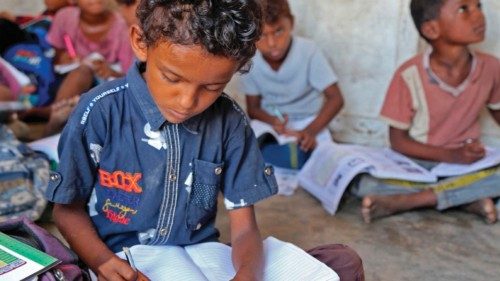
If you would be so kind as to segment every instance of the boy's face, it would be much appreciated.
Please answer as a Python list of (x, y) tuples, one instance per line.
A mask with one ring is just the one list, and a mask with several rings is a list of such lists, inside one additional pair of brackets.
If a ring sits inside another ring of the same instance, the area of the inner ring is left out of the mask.
[(172, 123), (181, 123), (202, 112), (215, 102), (240, 65), (237, 61), (226, 57), (209, 54), (200, 45), (190, 46), (173, 44), (167, 41), (158, 42), (155, 46), (146, 47), (138, 37), (139, 28), (134, 24), (131, 31), (132, 41), (132, 46), (137, 57), (141, 61), (146, 62), (146, 69), (143, 75), (154, 101), (165, 118)]
[(446, 0), (441, 9), (439, 18), (437, 20), (440, 32), (440, 38), (451, 43), (462, 44), (469, 44), (483, 41), (485, 36), (485, 18), (481, 8), (481, 2), (478, 0)]
[(278, 22), (271, 24), (264, 24), (263, 31), (260, 39), (256, 45), (258, 49), (262, 54), (267, 61), (272, 62), (280, 62), (284, 60), (291, 42), (293, 25), (293, 20), (288, 17), (283, 16), (279, 18)]

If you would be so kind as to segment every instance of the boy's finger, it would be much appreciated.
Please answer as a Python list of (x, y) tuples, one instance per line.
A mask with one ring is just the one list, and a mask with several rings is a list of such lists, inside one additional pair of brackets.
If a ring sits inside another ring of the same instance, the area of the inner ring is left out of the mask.
[(137, 281), (150, 281), (150, 280), (147, 276), (142, 273), (143, 272), (138, 271), (138, 274)]

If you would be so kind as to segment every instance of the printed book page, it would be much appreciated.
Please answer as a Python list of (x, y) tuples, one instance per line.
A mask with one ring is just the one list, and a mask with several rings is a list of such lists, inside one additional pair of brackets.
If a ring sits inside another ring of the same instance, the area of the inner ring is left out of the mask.
[(485, 157), (473, 163), (469, 164), (440, 163), (431, 169), (431, 173), (439, 177), (443, 177), (456, 176), (474, 172), (498, 165), (500, 162), (500, 149), (491, 147), (486, 147), (486, 153)]
[[(211, 281), (230, 280), (236, 275), (232, 264), (231, 247), (217, 242), (207, 242), (184, 247), (172, 246), (159, 246), (137, 245), (130, 248), (136, 267), (152, 280), (206, 280)], [(303, 280), (318, 281), (338, 281), (339, 277), (334, 271), (299, 248), (289, 243), (284, 242), (272, 237), (269, 237), (263, 241), (265, 262), (264, 273), (264, 281), (299, 281)], [(117, 255), (125, 260), (125, 255), (120, 251)]]
[(355, 145), (350, 145), (330, 143), (325, 143), (316, 148), (307, 162), (299, 173), (299, 183), (306, 190), (321, 201), (324, 208), (331, 214), (335, 214), (342, 196), (349, 184), (355, 176), (361, 173), (368, 173), (375, 177), (386, 179), (396, 179), (413, 181), (418, 182), (435, 182), (437, 177), (410, 159), (388, 148), (378, 148)]
[(250, 125), (252, 128), (257, 138), (266, 134), (270, 134), (275, 138), (277, 142), (281, 145), (289, 143), (296, 142), (296, 137), (278, 134), (270, 125), (261, 121), (257, 120), (251, 120)]
[(58, 264), (60, 261), (53, 257), (13, 238), (5, 234), (0, 232), (0, 280), (5, 281), (11, 281), (28, 280)]

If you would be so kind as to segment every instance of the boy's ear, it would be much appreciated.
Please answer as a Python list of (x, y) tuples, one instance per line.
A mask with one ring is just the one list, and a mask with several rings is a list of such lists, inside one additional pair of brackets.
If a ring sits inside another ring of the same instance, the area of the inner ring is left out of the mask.
[(438, 39), (440, 35), (440, 27), (437, 21), (435, 20), (431, 20), (423, 23), (421, 27), (421, 31), (424, 37), (429, 40), (432, 41)]
[(143, 34), (142, 30), (139, 26), (135, 24), (131, 26), (130, 31), (130, 38), (131, 46), (138, 60), (142, 62), (145, 62), (147, 58), (147, 47), (146, 43), (142, 40)]

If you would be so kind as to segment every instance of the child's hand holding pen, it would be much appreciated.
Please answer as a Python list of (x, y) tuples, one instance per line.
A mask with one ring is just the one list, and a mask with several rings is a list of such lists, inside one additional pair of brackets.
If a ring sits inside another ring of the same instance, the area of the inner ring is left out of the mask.
[(453, 155), (452, 159), (454, 160), (453, 162), (457, 163), (468, 164), (472, 163), (481, 159), (485, 156), (486, 152), (485, 148), (481, 142), (477, 139), (469, 139), (471, 138), (465, 140), (461, 146), (457, 148), (452, 151)]
[(276, 107), (273, 108), (274, 116), (274, 122), (271, 124), (274, 130), (279, 134), (283, 134), (287, 133), (287, 128), (286, 126), (288, 121), (288, 117), (287, 115), (283, 115)]

